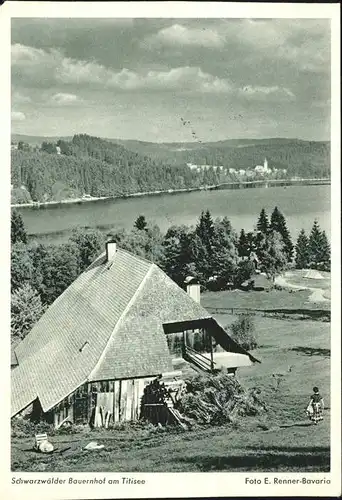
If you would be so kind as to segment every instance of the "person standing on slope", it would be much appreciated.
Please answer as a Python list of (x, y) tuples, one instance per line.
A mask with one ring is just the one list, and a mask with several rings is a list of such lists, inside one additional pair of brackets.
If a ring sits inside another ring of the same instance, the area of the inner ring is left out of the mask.
[(309, 418), (316, 426), (318, 422), (323, 420), (324, 401), (322, 396), (320, 395), (318, 387), (314, 387), (313, 389), (313, 393), (310, 398), (310, 402), (309, 403), (306, 411)]

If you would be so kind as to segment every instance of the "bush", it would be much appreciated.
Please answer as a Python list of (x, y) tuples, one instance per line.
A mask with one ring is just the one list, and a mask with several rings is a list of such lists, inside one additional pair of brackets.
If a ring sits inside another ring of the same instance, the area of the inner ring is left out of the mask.
[(256, 348), (258, 344), (256, 338), (254, 334), (255, 327), (254, 323), (253, 318), (250, 314), (241, 314), (236, 321), (227, 327), (226, 328), (233, 339), (245, 349), (247, 350), (251, 350)]
[(17, 417), (12, 419), (11, 424), (11, 433), (12, 437), (20, 438), (23, 437), (33, 437), (37, 434), (46, 433), (50, 436), (55, 434), (55, 430), (53, 425), (46, 422), (33, 423), (32, 421), (26, 418)]
[(202, 425), (219, 425), (227, 423), (237, 424), (239, 417), (246, 416), (253, 416), (267, 409), (265, 405), (259, 398), (260, 391), (254, 388), (248, 391), (243, 388), (236, 378), (226, 373), (221, 373), (217, 375), (198, 376), (186, 381), (187, 391), (180, 401), (178, 406), (180, 411), (187, 417), (193, 419), (198, 423)]

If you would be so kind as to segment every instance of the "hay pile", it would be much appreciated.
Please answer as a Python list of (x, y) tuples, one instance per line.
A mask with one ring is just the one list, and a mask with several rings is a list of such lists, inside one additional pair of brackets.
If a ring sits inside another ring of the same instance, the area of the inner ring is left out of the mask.
[(221, 373), (217, 375), (199, 375), (191, 379), (186, 381), (186, 393), (181, 399), (178, 405), (179, 411), (187, 417), (195, 420), (198, 424), (217, 425), (227, 423), (236, 423), (239, 417), (248, 416), (255, 416), (267, 410), (266, 405), (260, 399), (260, 391), (255, 388), (247, 390), (243, 388), (236, 378), (225, 373)]

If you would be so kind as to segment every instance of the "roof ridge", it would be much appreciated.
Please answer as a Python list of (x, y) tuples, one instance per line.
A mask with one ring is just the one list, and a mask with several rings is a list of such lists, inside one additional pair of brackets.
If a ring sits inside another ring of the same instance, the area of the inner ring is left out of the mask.
[(123, 248), (121, 248), (118, 244), (117, 251), (119, 251), (128, 254), (128, 255), (133, 257), (146, 263), (152, 265), (156, 265), (154, 262), (148, 259), (143, 257)]
[(108, 349), (115, 332), (118, 330), (123, 320), (130, 309), (136, 300), (139, 294), (143, 288), (153, 269), (153, 265), (151, 265), (135, 292), (126, 306), (124, 310), (114, 328), (97, 362), (94, 367), (89, 374), (87, 380), (91, 380), (93, 375), (97, 370), (101, 364), (102, 361)]
[[(125, 253), (134, 258), (150, 265), (155, 264), (154, 262), (146, 258), (136, 254), (128, 250), (121, 247), (119, 242), (117, 245), (117, 252)], [(102, 258), (106, 256), (106, 251), (104, 251), (96, 257), (82, 273), (92, 269), (98, 261)]]

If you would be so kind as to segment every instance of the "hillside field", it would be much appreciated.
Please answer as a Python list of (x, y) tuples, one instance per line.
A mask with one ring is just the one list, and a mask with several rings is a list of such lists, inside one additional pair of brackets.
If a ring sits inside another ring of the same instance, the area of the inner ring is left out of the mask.
[(295, 310), (309, 311), (314, 310), (330, 310), (330, 302), (319, 302), (317, 303), (309, 301), (309, 297), (313, 293), (308, 290), (303, 289), (291, 290), (251, 291), (246, 292), (237, 289), (232, 291), (210, 292), (204, 293), (201, 299), (201, 303), (205, 308), (217, 310), (243, 309), (275, 311), (290, 310), (293, 314)]

